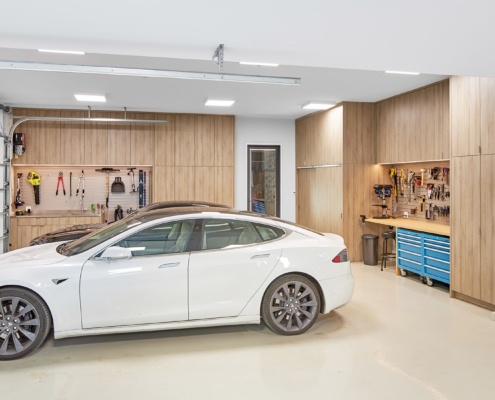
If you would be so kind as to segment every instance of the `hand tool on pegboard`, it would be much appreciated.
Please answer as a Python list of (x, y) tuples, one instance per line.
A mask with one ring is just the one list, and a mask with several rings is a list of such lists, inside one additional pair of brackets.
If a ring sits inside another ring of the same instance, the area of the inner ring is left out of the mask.
[(70, 172), (70, 197), (72, 197), (72, 172)]
[(426, 169), (422, 169), (424, 168), (420, 169), (421, 177), (421, 181), (420, 186), (422, 186), (424, 182), (424, 174), (426, 171)]
[(138, 192), (136, 190), (134, 176), (134, 170), (137, 168), (133, 167), (131, 168), (126, 168), (130, 171), (126, 174), (131, 177), (131, 189), (130, 193), (134, 193)]
[(33, 186), (34, 193), (35, 199), (35, 204), (39, 205), (40, 203), (40, 182), (41, 178), (39, 174), (34, 171), (30, 171), (28, 174), (27, 179)]
[(62, 183), (62, 187), (64, 195), (65, 197), (66, 193), (64, 183), (63, 176), (63, 172), (61, 171), (60, 170), (57, 182), (56, 195), (58, 195), (60, 183)]
[(109, 168), (100, 168), (102, 169), (98, 169), (94, 170), (97, 172), (101, 172), (106, 174), (106, 205), (104, 208), (102, 204), (102, 213), (104, 209), (105, 211), (105, 222), (108, 222), (108, 218), (109, 200), (110, 185), (109, 182), (109, 174), (113, 172), (117, 172), (121, 171), (119, 169)]
[(21, 173), (17, 173), (17, 189), (15, 201), (15, 207), (21, 207), (24, 203), (21, 199), (21, 186), (20, 181), (21, 179), (23, 174)]

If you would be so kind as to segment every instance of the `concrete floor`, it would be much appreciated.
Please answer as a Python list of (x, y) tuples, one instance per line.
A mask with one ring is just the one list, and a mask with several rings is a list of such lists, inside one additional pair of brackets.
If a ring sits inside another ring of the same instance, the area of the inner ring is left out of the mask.
[(311, 331), (298, 337), (279, 337), (262, 325), (118, 335), (47, 341), (36, 353), (24, 359), (0, 363), (0, 391), (2, 398), (79, 399), (271, 399), (279, 398), (304, 399), (318, 398), (371, 400), (493, 399), (495, 391), (495, 324), (489, 311), (451, 298), (444, 287), (428, 287), (411, 278), (396, 277), (392, 267), (381, 273), (378, 267), (354, 263), (353, 268), (356, 281), (356, 289), (351, 304), (320, 318)]

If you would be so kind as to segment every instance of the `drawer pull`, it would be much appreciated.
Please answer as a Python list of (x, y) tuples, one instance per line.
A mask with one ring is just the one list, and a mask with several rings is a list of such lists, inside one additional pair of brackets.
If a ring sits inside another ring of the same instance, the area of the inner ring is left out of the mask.
[(409, 262), (416, 265), (421, 266), (422, 266), (422, 264), (408, 259), (402, 257), (398, 257), (398, 259), (404, 261)]
[(415, 253), (401, 249), (398, 249), (399, 252), (413, 255), (419, 257), (421, 257), (421, 254)]
[(398, 244), (406, 245), (409, 246), (417, 248), (421, 248), (421, 246), (419, 245), (412, 244), (404, 242), (399, 241)]
[(450, 275), (450, 271), (441, 269), (439, 268), (429, 266), (425, 266), (425, 268), (427, 268), (435, 270), (440, 272), (445, 273)]
[(437, 249), (433, 249), (428, 247), (425, 247), (426, 250), (428, 250), (439, 253), (447, 255), (450, 255), (450, 252), (442, 251)]
[(424, 258), (435, 261), (440, 262), (445, 264), (450, 265), (450, 261), (446, 261), (442, 260), (427, 256), (424, 256)]

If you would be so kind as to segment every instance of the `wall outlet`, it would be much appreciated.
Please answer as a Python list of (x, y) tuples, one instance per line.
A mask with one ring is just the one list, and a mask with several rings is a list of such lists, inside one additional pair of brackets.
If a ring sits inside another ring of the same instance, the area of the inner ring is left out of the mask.
[(26, 206), (26, 212), (31, 212), (31, 206)]
[(404, 212), (403, 214), (404, 218), (408, 218), (409, 214), (408, 212)]

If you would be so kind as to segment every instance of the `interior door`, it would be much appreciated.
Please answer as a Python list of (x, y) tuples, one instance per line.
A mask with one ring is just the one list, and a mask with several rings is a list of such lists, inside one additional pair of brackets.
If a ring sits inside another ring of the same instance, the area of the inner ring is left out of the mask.
[(279, 260), (282, 250), (273, 243), (262, 243), (265, 238), (258, 233), (250, 223), (224, 220), (206, 220), (203, 229), (203, 242), (201, 251), (191, 253), (189, 264), (189, 320), (224, 317), (231, 317), (239, 315), (243, 309), (271, 272)]
[(81, 301), (83, 329), (116, 326), (158, 323), (188, 320), (188, 290), (187, 286), (188, 266), (190, 253), (185, 251), (194, 221), (176, 221), (171, 223), (158, 225), (143, 230), (117, 243), (116, 246), (130, 248), (133, 255), (131, 259), (120, 259), (112, 260), (96, 257), (88, 260), (84, 265), (81, 278)]

